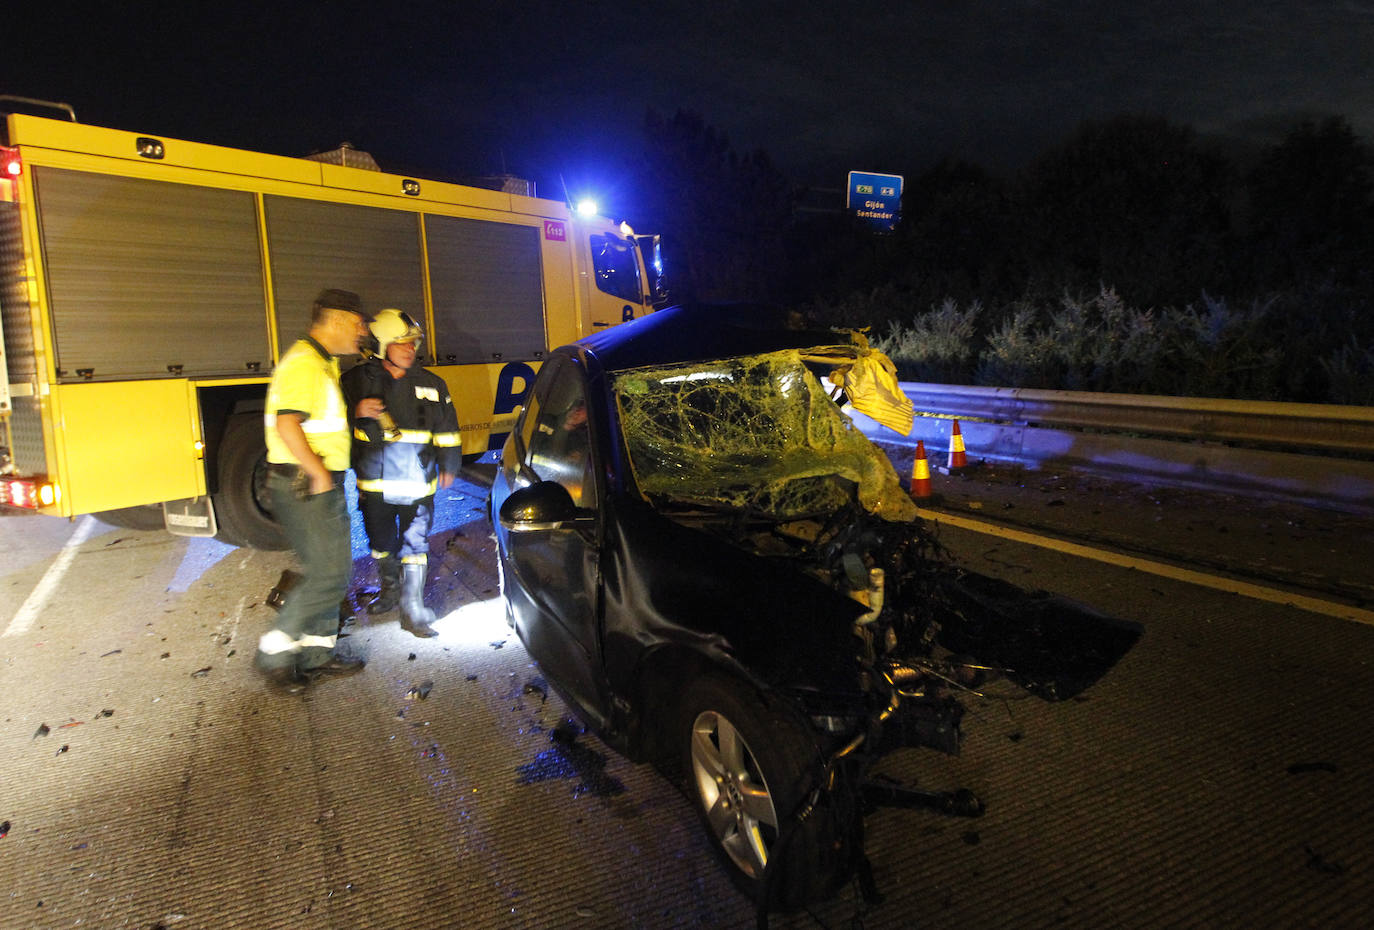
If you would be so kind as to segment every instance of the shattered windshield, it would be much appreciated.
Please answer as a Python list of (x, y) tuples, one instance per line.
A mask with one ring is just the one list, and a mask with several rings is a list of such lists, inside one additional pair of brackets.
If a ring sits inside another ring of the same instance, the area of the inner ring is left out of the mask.
[(868, 511), (891, 521), (906, 521), (915, 517), (915, 506), (903, 489), (889, 460), (841, 412), (795, 350), (665, 368), (636, 369), (619, 374), (614, 389), (632, 469), (640, 488), (648, 497), (707, 507), (743, 510), (783, 520), (834, 512), (855, 499)]

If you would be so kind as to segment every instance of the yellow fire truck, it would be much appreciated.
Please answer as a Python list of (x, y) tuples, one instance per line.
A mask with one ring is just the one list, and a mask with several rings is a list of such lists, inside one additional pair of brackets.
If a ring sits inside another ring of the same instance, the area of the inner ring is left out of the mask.
[(15, 507), (68, 517), (90, 512), (119, 525), (217, 537), (238, 545), (272, 549), (285, 545), (263, 495), (263, 398), (274, 362), (308, 327), (312, 297), (326, 286), (356, 291), (369, 312), (396, 306), (424, 319), (426, 365), (447, 381), (459, 410), (465, 453), (480, 453), (500, 442), (547, 349), (651, 311), (660, 293), (647, 272), (656, 265), (656, 242), (602, 217), (582, 217), (563, 203), (510, 192), (397, 176), (357, 165), (371, 158), (348, 147), (311, 158), (282, 157), (84, 125), (77, 122), (9, 112), (0, 141), (0, 370), (0, 509)]

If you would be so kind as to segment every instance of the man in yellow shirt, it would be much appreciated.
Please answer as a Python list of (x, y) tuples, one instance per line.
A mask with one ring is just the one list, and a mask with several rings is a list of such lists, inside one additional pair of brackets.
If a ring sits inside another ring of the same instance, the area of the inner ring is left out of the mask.
[(330, 288), (315, 298), (309, 334), (292, 345), (278, 362), (268, 388), (264, 417), (268, 465), (267, 484), (274, 512), (301, 564), (303, 577), (279, 611), (275, 626), (260, 638), (255, 663), (275, 689), (299, 694), (314, 677), (324, 674), (349, 674), (362, 670), (364, 659), (336, 653), (339, 607), (350, 583), (352, 566), (350, 524), (343, 488), (343, 476), (349, 466), (351, 438), (336, 356), (355, 353), (369, 330), (357, 294)]

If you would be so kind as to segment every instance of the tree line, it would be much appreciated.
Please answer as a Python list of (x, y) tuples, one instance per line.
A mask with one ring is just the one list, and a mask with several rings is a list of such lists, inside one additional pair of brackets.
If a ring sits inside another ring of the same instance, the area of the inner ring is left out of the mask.
[(867, 327), (910, 380), (1374, 405), (1374, 153), (1342, 117), (1303, 121), (1271, 146), (1243, 157), (1229, 154), (1184, 127), (1159, 117), (1127, 116), (1085, 123), (1011, 177), (998, 177), (975, 163), (947, 159), (906, 179), (901, 220), (892, 234), (879, 234), (843, 214), (799, 212), (799, 192), (762, 151), (741, 154), (699, 115), (681, 111), (670, 117), (648, 113), (641, 166), (646, 225), (664, 234), (672, 285), (678, 298), (763, 300), (797, 307), (819, 324)]

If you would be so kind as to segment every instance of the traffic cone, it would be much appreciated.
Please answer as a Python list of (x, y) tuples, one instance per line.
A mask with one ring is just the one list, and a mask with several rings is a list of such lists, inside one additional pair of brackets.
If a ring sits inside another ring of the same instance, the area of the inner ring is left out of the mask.
[(910, 494), (915, 499), (927, 499), (931, 497), (932, 491), (930, 471), (926, 453), (923, 442), (919, 440), (915, 454), (910, 485)]
[(959, 474), (967, 468), (967, 460), (965, 446), (958, 419), (953, 419), (951, 431), (947, 470), (951, 474)]

